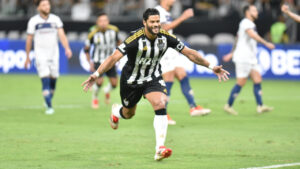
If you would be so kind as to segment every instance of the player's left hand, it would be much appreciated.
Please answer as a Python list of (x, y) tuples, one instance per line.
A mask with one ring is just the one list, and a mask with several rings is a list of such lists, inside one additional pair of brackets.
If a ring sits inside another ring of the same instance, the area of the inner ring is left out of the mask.
[(281, 6), (281, 11), (285, 13), (289, 12), (289, 6), (284, 4), (284, 5)]
[(83, 86), (83, 89), (86, 93), (88, 91), (90, 87), (94, 84), (97, 78), (97, 76), (93, 74), (91, 75), (90, 76), (86, 81), (85, 81), (80, 85)]
[(223, 81), (221, 80), (225, 81), (229, 80), (228, 75), (230, 75), (230, 73), (222, 68), (222, 65), (218, 66), (214, 66), (213, 71), (218, 77), (220, 83), (221, 82)]
[(65, 49), (65, 53), (68, 59), (70, 59), (72, 56), (72, 52), (70, 48), (66, 48), (68, 49)]

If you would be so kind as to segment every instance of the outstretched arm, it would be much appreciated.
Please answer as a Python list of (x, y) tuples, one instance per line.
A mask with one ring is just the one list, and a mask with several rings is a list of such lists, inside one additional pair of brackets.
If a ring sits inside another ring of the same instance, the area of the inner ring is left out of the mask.
[(272, 43), (268, 42), (262, 38), (262, 37), (257, 34), (257, 32), (256, 32), (252, 29), (247, 29), (246, 32), (249, 36), (258, 42), (263, 44), (264, 45), (268, 48), (270, 49), (274, 49), (275, 47), (276, 46)]
[(297, 22), (300, 22), (300, 16), (290, 11), (289, 6), (287, 5), (282, 5), (281, 9), (282, 11), (283, 12), (289, 16), (290, 17)]
[(218, 76), (219, 82), (223, 81), (221, 80), (225, 81), (229, 79), (228, 76), (229, 74), (230, 73), (223, 69), (222, 70), (222, 65), (220, 66), (214, 66), (212, 65), (195, 50), (191, 49), (185, 46), (181, 52), (181, 53), (188, 57), (191, 61), (199, 65), (201, 65), (210, 69)]
[(189, 8), (191, 9), (186, 9), (181, 16), (176, 19), (170, 23), (168, 24), (162, 24), (162, 28), (166, 30), (167, 31), (171, 29), (173, 29), (177, 27), (179, 25), (184, 21), (194, 16), (194, 14), (193, 9)]
[(32, 46), (33, 35), (29, 34), (28, 33), (26, 40), (26, 48), (25, 46), (26, 50), (25, 48), (26, 52), (26, 59), (25, 64), (24, 66), (26, 70), (28, 68), (30, 63), (31, 63), (29, 56)]
[(72, 56), (72, 52), (70, 48), (69, 43), (66, 36), (63, 28), (59, 28), (58, 31), (58, 35), (63, 46), (65, 50), (65, 53), (69, 60)]
[(118, 61), (124, 56), (119, 50), (115, 50), (115, 52), (104, 61), (98, 68), (87, 80), (82, 83), (82, 86), (84, 86), (84, 91), (86, 92), (94, 83), (97, 78), (101, 75), (106, 72), (113, 67), (116, 63)]

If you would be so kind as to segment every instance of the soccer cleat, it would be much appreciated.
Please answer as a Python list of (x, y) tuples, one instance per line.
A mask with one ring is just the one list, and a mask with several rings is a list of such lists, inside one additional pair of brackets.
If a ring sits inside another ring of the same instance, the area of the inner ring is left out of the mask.
[(193, 116), (197, 116), (206, 115), (210, 113), (212, 111), (209, 109), (202, 108), (199, 104), (198, 106), (190, 109), (190, 115)]
[(169, 148), (164, 147), (166, 146), (160, 146), (154, 157), (155, 160), (157, 161), (161, 161), (162, 159), (170, 157), (172, 154), (172, 150)]
[(118, 104), (113, 104), (112, 107), (112, 112), (110, 118), (110, 125), (112, 129), (116, 129), (118, 128), (119, 118), (115, 116), (113, 112), (115, 112), (119, 111), (122, 106)]
[(99, 103), (98, 99), (93, 99), (92, 102), (92, 108), (94, 109), (98, 109), (99, 107)]
[(224, 111), (225, 111), (230, 114), (233, 115), (238, 115), (238, 112), (236, 111), (231, 107), (227, 104), (224, 106)]
[(273, 107), (269, 107), (265, 105), (261, 105), (263, 106), (257, 106), (257, 113), (262, 114), (260, 113), (268, 112), (272, 111), (274, 108)]
[(108, 104), (110, 103), (110, 93), (105, 93), (105, 103)]
[(46, 115), (50, 115), (54, 114), (54, 109), (52, 108), (47, 108), (47, 110), (45, 112)]
[(171, 118), (169, 114), (167, 114), (168, 122), (169, 125), (176, 125), (176, 121)]

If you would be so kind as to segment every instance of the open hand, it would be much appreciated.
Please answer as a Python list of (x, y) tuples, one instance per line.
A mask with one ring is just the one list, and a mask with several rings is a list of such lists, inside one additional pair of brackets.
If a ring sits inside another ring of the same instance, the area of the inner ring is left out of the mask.
[(220, 83), (221, 82), (223, 81), (221, 80), (225, 81), (229, 80), (228, 75), (230, 75), (230, 73), (222, 68), (222, 65), (218, 66), (214, 66), (213, 71), (218, 77)]
[(88, 79), (81, 84), (82, 87), (83, 85), (83, 89), (86, 93), (91, 86), (92, 88), (92, 86), (95, 82), (97, 78), (97, 76), (93, 74), (91, 75), (90, 75)]

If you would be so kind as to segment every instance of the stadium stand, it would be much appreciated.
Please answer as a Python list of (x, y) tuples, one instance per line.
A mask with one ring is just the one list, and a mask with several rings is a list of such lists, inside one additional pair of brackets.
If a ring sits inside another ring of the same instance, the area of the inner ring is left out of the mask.
[(192, 45), (210, 45), (212, 40), (211, 39), (208, 35), (204, 34), (193, 34), (187, 37), (189, 38), (186, 39), (189, 44)]
[(233, 44), (235, 40), (235, 38), (232, 34), (228, 33), (219, 33), (215, 35), (212, 40), (212, 43), (216, 45), (221, 44)]

